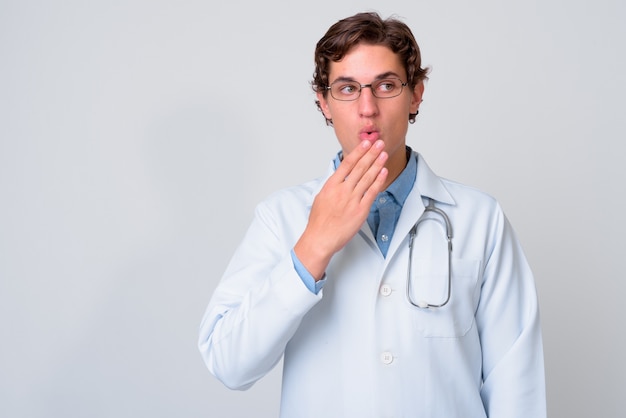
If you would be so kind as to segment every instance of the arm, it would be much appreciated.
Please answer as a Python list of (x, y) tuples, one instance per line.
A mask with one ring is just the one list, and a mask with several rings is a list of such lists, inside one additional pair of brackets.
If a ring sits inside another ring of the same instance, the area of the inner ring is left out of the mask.
[(321, 279), (333, 254), (340, 249), (356, 234), (366, 218), (374, 198), (383, 186), (387, 172), (384, 166), (387, 156), (383, 151), (383, 142), (374, 145), (364, 142), (345, 158), (334, 174), (329, 178), (315, 199), (307, 222), (300, 228), (293, 226), (291, 216), (281, 216), (267, 205), (258, 205), (254, 220), (211, 299), (200, 328), (199, 348), (209, 370), (229, 388), (246, 389), (273, 368), (280, 359), (288, 342), (297, 330), (302, 318), (322, 298), (308, 290), (296, 272), (291, 258), (290, 233), (296, 230), (304, 231), (293, 248), (302, 263), (317, 280)]
[(302, 318), (321, 298), (321, 294), (315, 295), (306, 288), (295, 271), (289, 251), (288, 242), (281, 242), (288, 238), (284, 232), (276, 233), (279, 228), (269, 206), (264, 203), (257, 207), (254, 219), (243, 240), (233, 257), (220, 283), (211, 298), (200, 327), (199, 349), (210, 372), (231, 389), (246, 389), (272, 369), (280, 359), (287, 343), (296, 330)]
[(492, 229), (490, 253), (485, 268), (480, 301), (476, 315), (477, 324), (480, 335), (483, 355), (483, 386), (481, 393), (488, 416), (492, 418), (532, 417), (537, 418), (546, 417), (546, 407), (543, 352), (537, 296), (533, 276), (522, 250), (508, 221), (498, 205)]

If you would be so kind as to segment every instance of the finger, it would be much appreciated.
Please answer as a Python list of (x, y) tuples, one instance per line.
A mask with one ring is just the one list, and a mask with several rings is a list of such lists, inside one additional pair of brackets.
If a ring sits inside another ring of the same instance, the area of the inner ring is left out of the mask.
[(378, 194), (384, 190), (384, 185), (386, 181), (388, 174), (387, 168), (383, 167), (378, 173), (374, 181), (365, 191), (362, 198), (361, 204), (366, 206), (368, 209), (372, 205)]
[(352, 187), (360, 197), (372, 183), (386, 162), (388, 157), (387, 153), (383, 151), (384, 147), (384, 143), (381, 141), (377, 141), (372, 147), (358, 162), (351, 172), (348, 179), (345, 181), (348, 183), (348, 187)]
[(359, 145), (352, 150), (349, 154), (345, 155), (337, 169), (335, 173), (337, 183), (338, 182), (344, 182), (346, 178), (350, 175), (352, 171), (363, 156), (367, 154), (372, 147), (372, 143), (368, 141), (362, 141)]
[[(354, 186), (354, 194), (357, 196), (362, 197), (372, 188), (376, 192), (372, 198), (374, 200), (376, 194), (381, 191), (383, 184), (380, 184), (380, 175), (383, 169), (386, 171), (384, 166), (388, 158), (388, 154), (385, 152), (381, 152), (367, 169), (360, 177)], [(385, 178), (386, 180), (386, 173)]]
[[(359, 157), (357, 161), (350, 161), (352, 168), (344, 179), (348, 187), (355, 188), (362, 178), (372, 166), (376, 164), (378, 159), (384, 150), (384, 142), (380, 140), (372, 144), (366, 152), (362, 154), (360, 153), (356, 155), (350, 155), (350, 158)], [(382, 167), (379, 163), (378, 170)]]

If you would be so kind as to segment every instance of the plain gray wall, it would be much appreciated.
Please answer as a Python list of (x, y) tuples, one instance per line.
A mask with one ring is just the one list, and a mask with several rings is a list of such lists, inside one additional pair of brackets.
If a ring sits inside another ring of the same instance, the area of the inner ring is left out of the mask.
[(625, 319), (623, 257), (626, 213), (624, 153), (626, 81), (626, 3), (620, 0), (450, 1), (311, 2), (249, 1), (0, 1), (0, 417), (275, 417), (278, 410), (280, 372), (278, 368), (247, 392), (229, 392), (207, 372), (196, 349), (197, 328), (208, 299), (249, 222), (256, 203), (272, 191), (321, 175), (338, 147), (334, 135), (315, 108), (309, 85), (314, 45), (334, 21), (364, 9), (399, 15), (412, 27), (422, 49), (424, 63), (432, 68), (417, 124), (409, 127), (408, 144), (423, 153), (438, 174), (484, 189), (499, 199), (522, 241), (536, 275), (543, 323), (550, 417), (622, 417), (626, 414)]

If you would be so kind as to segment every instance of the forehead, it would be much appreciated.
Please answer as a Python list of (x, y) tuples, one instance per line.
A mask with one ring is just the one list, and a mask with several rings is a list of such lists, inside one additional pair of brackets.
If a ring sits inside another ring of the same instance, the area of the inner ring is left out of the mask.
[(394, 53), (389, 47), (382, 45), (359, 44), (348, 51), (344, 57), (339, 61), (333, 61), (330, 65), (329, 78), (330, 82), (338, 78), (346, 78), (364, 82), (374, 79), (382, 74), (393, 73), (404, 80), (406, 77), (406, 72), (402, 62), (398, 54)]

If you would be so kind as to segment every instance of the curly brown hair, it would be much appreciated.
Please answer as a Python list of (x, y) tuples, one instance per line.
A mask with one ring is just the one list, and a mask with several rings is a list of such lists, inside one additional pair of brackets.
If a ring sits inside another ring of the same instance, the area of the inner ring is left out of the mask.
[(421, 56), (419, 47), (411, 31), (407, 25), (396, 18), (392, 17), (384, 20), (375, 12), (363, 12), (341, 20), (331, 26), (326, 33), (317, 43), (314, 56), (315, 62), (315, 68), (311, 85), (314, 91), (322, 93), (326, 98), (329, 82), (330, 62), (339, 61), (355, 46), (360, 43), (386, 46), (399, 56), (407, 74), (407, 82), (411, 89), (427, 77), (428, 69), (421, 68)]

